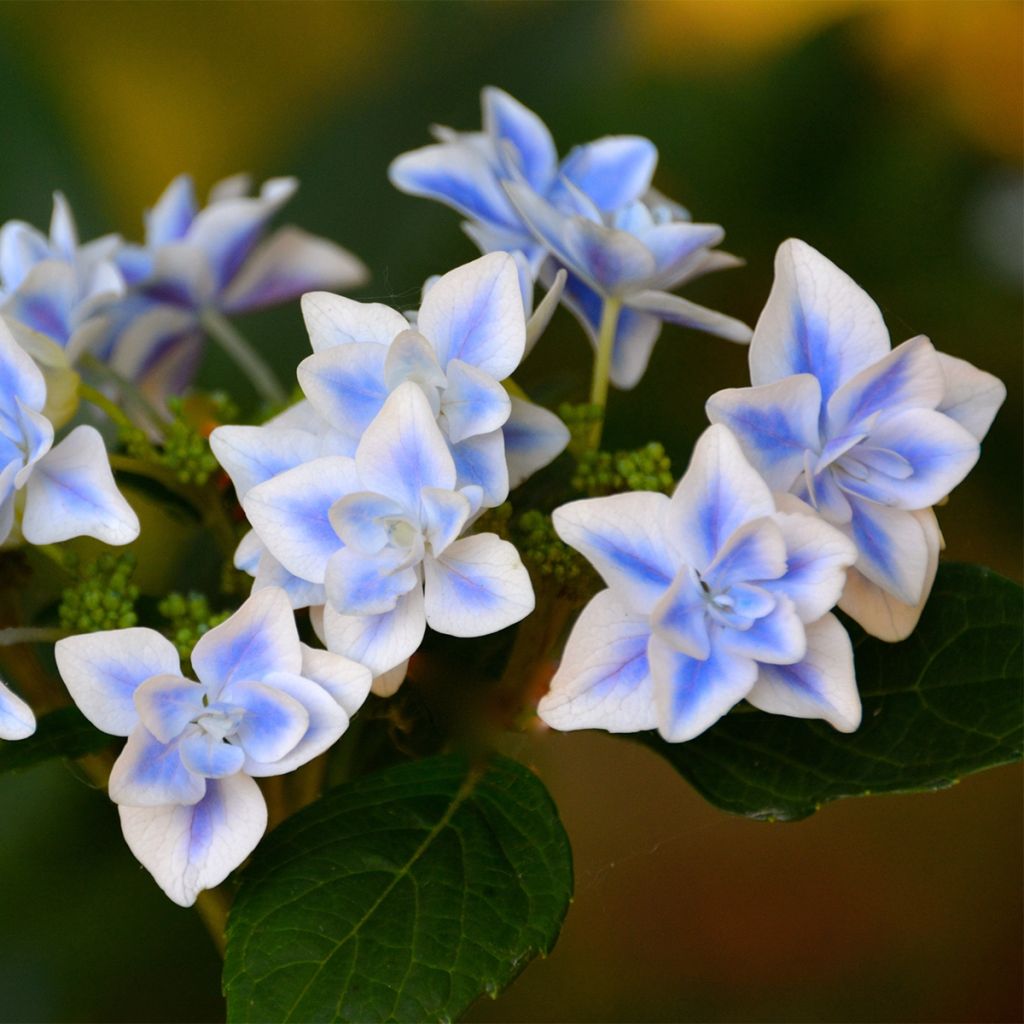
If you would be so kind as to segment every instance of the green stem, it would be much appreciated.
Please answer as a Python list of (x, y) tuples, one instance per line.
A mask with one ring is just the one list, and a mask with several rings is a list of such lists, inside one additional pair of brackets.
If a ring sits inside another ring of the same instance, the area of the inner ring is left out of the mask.
[(225, 932), (230, 899), (222, 887), (201, 891), (196, 900), (195, 906), (198, 913), (209, 933), (222, 959), (225, 953)]
[(11, 627), (0, 630), (0, 647), (34, 643), (52, 643), (67, 636), (68, 631), (60, 628), (40, 627)]
[(166, 414), (161, 414), (142, 392), (135, 383), (118, 373), (91, 353), (86, 353), (80, 362), (99, 377), (103, 378), (115, 385), (123, 398), (134, 403), (143, 421), (149, 420), (148, 424), (156, 433), (163, 434), (166, 422)]
[(588, 443), (588, 450), (597, 450), (600, 446), (609, 382), (610, 370), (615, 338), (621, 307), (621, 301), (611, 297), (605, 297), (599, 329), (597, 351), (594, 363), (590, 395), (590, 403), (600, 409), (600, 416), (591, 427)]
[(222, 314), (212, 308), (203, 313), (201, 320), (206, 331), (222, 348), (246, 375), (259, 395), (265, 400), (274, 404), (282, 403), (287, 397), (270, 367), (249, 343)]
[(122, 427), (133, 429), (134, 425), (121, 409), (110, 399), (97, 389), (82, 381), (78, 384), (81, 397), (100, 409), (115, 423)]

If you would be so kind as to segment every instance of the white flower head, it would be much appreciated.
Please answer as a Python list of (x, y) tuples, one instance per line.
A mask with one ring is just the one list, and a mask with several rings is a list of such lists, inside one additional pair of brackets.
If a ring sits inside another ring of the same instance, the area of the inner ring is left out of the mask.
[(890, 338), (877, 305), (847, 275), (806, 243), (789, 239), (777, 252), (775, 282), (750, 344), (751, 387), (721, 391), (711, 397), (706, 408), (712, 422), (726, 424), (734, 431), (746, 454), (776, 492), (794, 494), (853, 541), (859, 554), (840, 607), (871, 633), (887, 640), (901, 640), (913, 630), (932, 587), (942, 541), (932, 508), (963, 480), (978, 459), (980, 444), (1007, 392), (1001, 382), (967, 362), (937, 353), (928, 339), (919, 335), (890, 351)]
[(480, 507), (483, 493), (477, 484), (460, 485), (454, 458), (435, 420), (435, 411), (418, 383), (400, 382), (362, 435), (353, 458), (339, 455), (312, 458), (247, 490), (242, 504), (261, 544), (291, 575), (323, 589), (326, 601), (324, 631), (329, 647), (368, 666), (376, 677), (398, 666), (419, 646), (426, 625), (451, 635), (475, 636), (493, 632), (520, 620), (533, 609), (533, 595), (528, 576), (514, 547), (492, 534), (460, 536)]
[(310, 403), (333, 428), (357, 441), (381, 410), (388, 395), (406, 381), (420, 386), (448, 443), (461, 486), (473, 484), (481, 488), (485, 507), (502, 504), (511, 487), (552, 460), (568, 444), (568, 431), (556, 416), (521, 399), (511, 399), (502, 382), (516, 369), (524, 355), (527, 332), (525, 313), (516, 259), (505, 253), (493, 253), (444, 274), (427, 290), (412, 329), (403, 314), (380, 304), (364, 304), (322, 292), (304, 296), (302, 305), (314, 352), (298, 367), (299, 382)]
[(779, 511), (765, 482), (746, 460), (728, 429), (714, 425), (698, 440), (690, 466), (672, 497), (644, 491), (574, 502), (555, 510), (554, 523), (560, 537), (590, 560), (609, 586), (585, 607), (573, 629), (560, 666), (537, 710), (544, 721), (558, 729), (600, 728), (619, 733), (656, 728), (669, 742), (695, 738), (743, 699), (766, 711), (805, 718), (823, 718), (843, 732), (857, 728), (861, 714), (849, 637), (829, 609), (834, 606), (855, 553), (848, 539), (813, 515)]
[(340, 737), (369, 692), (370, 674), (364, 667), (337, 655), (313, 650), (300, 643), (291, 607), (284, 592), (269, 587), (251, 596), (234, 615), (202, 636), (190, 656), (199, 682), (183, 678), (176, 648), (160, 634), (146, 627), (107, 631), (61, 639), (55, 646), (56, 662), (71, 695), (87, 718), (104, 731), (128, 740), (112, 771), (109, 786), (110, 798), (119, 804), (123, 830), (129, 846), (169, 896), (180, 905), (192, 905), (199, 891), (217, 885), (254, 849), (266, 825), (266, 805), (253, 777), (288, 773), (323, 752)]

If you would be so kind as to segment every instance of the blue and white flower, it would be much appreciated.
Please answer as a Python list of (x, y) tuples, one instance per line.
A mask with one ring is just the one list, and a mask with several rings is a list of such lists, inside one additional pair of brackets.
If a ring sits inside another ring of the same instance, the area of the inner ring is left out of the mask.
[(19, 517), (21, 535), (31, 544), (49, 544), (87, 535), (113, 545), (127, 544), (139, 535), (139, 519), (115, 486), (102, 436), (91, 426), (80, 425), (54, 446), (54, 426), (43, 412), (47, 399), (47, 386), (42, 372), (14, 338), (4, 321), (0, 318), (0, 545), (9, 539)]
[(876, 303), (842, 271), (806, 243), (789, 239), (777, 252), (775, 282), (750, 344), (751, 387), (721, 391), (708, 400), (708, 417), (733, 429), (746, 454), (775, 491), (795, 495), (855, 542), (859, 555), (839, 606), (872, 634), (889, 641), (901, 640), (913, 630), (932, 587), (942, 540), (932, 507), (944, 499), (976, 463), (984, 436), (1007, 392), (999, 380), (964, 361), (937, 353), (928, 339), (919, 335), (890, 351), (890, 338)]
[(48, 339), (65, 351), (69, 362), (102, 343), (111, 328), (110, 307), (125, 295), (126, 283), (115, 261), (122, 242), (118, 235), (107, 235), (85, 244), (80, 244), (73, 214), (64, 196), (59, 192), (55, 194), (49, 237), (22, 221), (9, 221), (0, 228), (0, 315), (9, 320), (16, 334), (33, 333)]
[(191, 906), (200, 891), (217, 885), (248, 856), (264, 832), (267, 816), (265, 801), (253, 778), (288, 773), (327, 750), (341, 735), (369, 692), (370, 672), (348, 659), (301, 644), (290, 605), (283, 591), (268, 588), (251, 596), (232, 617), (202, 636), (190, 656), (199, 682), (182, 677), (177, 649), (163, 636), (147, 627), (107, 631), (61, 639), (55, 646), (57, 665), (71, 695), (86, 717), (103, 731), (128, 739), (110, 774), (109, 794), (119, 807), (123, 831), (130, 848), (174, 902)]
[(568, 431), (556, 415), (510, 394), (502, 384), (523, 358), (526, 340), (526, 321), (516, 260), (506, 253), (492, 253), (443, 275), (427, 290), (413, 328), (402, 314), (381, 304), (365, 304), (320, 292), (303, 296), (302, 306), (314, 351), (298, 368), (299, 383), (312, 406), (336, 430), (358, 441), (392, 392), (404, 382), (413, 381), (422, 389), (447, 440), (457, 468), (459, 486), (479, 485), (484, 506), (501, 505), (512, 487), (557, 456), (569, 441)]
[(672, 497), (650, 492), (636, 492), (574, 502), (554, 510), (554, 527), (565, 542), (587, 556), (609, 586), (585, 607), (573, 628), (559, 668), (537, 710), (544, 721), (557, 729), (599, 728), (618, 733), (656, 728), (667, 741), (684, 741), (699, 735), (743, 699), (761, 710), (803, 718), (822, 718), (844, 733), (857, 729), (861, 714), (850, 641), (838, 620), (829, 613), (842, 591), (846, 569), (857, 556), (851, 541), (816, 516), (778, 509), (766, 483), (744, 457), (735, 438), (724, 426), (711, 426), (697, 442), (690, 465)]
[(172, 181), (146, 218), (145, 245), (122, 247), (117, 253), (118, 266), (133, 290), (121, 307), (104, 356), (118, 372), (157, 391), (178, 392), (192, 379), (202, 348), (204, 321), (219, 315), (234, 315), (285, 302), (314, 289), (353, 287), (366, 281), (368, 271), (358, 259), (342, 247), (289, 225), (268, 234), (269, 221), (293, 195), (299, 183), (291, 177), (267, 180), (257, 196), (248, 196), (250, 180), (242, 174), (214, 185), (207, 207), (199, 209), (191, 177), (182, 175)]
[(438, 200), (470, 218), (463, 227), (482, 252), (522, 251), (536, 277), (549, 251), (535, 237), (504, 189), (506, 182), (522, 181), (537, 195), (557, 204), (563, 199), (567, 183), (581, 191), (602, 211), (610, 212), (637, 200), (648, 191), (657, 160), (657, 149), (650, 140), (635, 136), (609, 136), (575, 148), (561, 163), (549, 131), (538, 116), (501, 89), (486, 86), (481, 92), (483, 131), (465, 133), (442, 127), (433, 129), (438, 143), (400, 155), (389, 167), (389, 180), (403, 192)]
[(491, 533), (460, 537), (481, 506), (482, 494), (479, 485), (459, 485), (455, 461), (435, 419), (436, 413), (420, 385), (408, 379), (398, 385), (363, 432), (353, 458), (339, 455), (316, 457), (248, 489), (241, 502), (259, 540), (284, 569), (300, 579), (325, 588), (324, 632), (329, 648), (365, 664), (376, 677), (400, 665), (419, 647), (426, 625), (454, 636), (481, 636), (517, 622), (533, 609), (534, 599), (528, 575), (514, 547)]
[(609, 212), (603, 211), (582, 192), (566, 184), (561, 207), (546, 201), (522, 183), (510, 182), (505, 187), (527, 225), (552, 256), (541, 272), (546, 279), (560, 266), (569, 272), (563, 299), (597, 347), (602, 315), (609, 300), (619, 305), (609, 378), (621, 389), (633, 388), (643, 375), (664, 321), (699, 330), (738, 343), (747, 343), (751, 335), (749, 327), (738, 320), (689, 301), (667, 291), (711, 271), (737, 266), (742, 262), (734, 256), (713, 249), (725, 236), (720, 225), (693, 223), (684, 209), (654, 194)]
[(18, 740), (26, 738), (34, 733), (36, 728), (36, 722), (33, 712), (27, 703), (9, 689), (0, 678), (0, 739), (10, 741)]

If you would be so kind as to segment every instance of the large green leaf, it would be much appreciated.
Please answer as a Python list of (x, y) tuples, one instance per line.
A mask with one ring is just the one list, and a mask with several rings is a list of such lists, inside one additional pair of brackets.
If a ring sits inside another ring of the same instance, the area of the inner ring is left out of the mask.
[(666, 743), (655, 734), (644, 734), (642, 740), (664, 757), (711, 802), (731, 812), (760, 818), (793, 820), (809, 816), (827, 802), (841, 797), (937, 789), (950, 786), (967, 774), (1021, 758), (1022, 718), (1021, 642), (1022, 588), (982, 567), (962, 565), (943, 565), (920, 623), (909, 639), (895, 646), (870, 638), (852, 624), (857, 676), (864, 711), (862, 724), (854, 734), (842, 735), (826, 724), (738, 709), (696, 740), (679, 744)]
[(531, 771), (502, 757), (475, 766), (459, 756), (443, 756), (391, 768), (337, 789), (275, 830), (267, 839), (247, 871), (229, 919), (224, 977), (229, 1021), (429, 1021), (454, 1019), (482, 993), (496, 995), (534, 955), (546, 953), (555, 942), (572, 893), (570, 845), (548, 793)]
[(23, 740), (0, 743), (0, 773), (25, 771), (44, 761), (58, 757), (77, 758), (100, 750), (110, 745), (113, 741), (112, 737), (101, 732), (89, 723), (77, 708), (65, 707), (39, 717), (35, 734)]

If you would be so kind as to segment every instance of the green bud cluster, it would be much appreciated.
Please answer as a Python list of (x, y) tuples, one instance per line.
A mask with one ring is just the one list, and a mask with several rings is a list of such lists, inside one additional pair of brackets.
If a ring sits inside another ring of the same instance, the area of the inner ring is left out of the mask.
[(514, 520), (513, 531), (514, 540), (524, 562), (534, 575), (553, 582), (565, 597), (586, 597), (596, 589), (593, 571), (586, 559), (558, 537), (550, 515), (534, 509), (522, 513)]
[(135, 604), (139, 595), (138, 587), (131, 582), (136, 565), (136, 557), (129, 550), (116, 553), (104, 553), (94, 560), (82, 564), (72, 555), (67, 556), (66, 566), (78, 575), (78, 580), (63, 591), (58, 612), (61, 626), (70, 632), (81, 633), (132, 627), (137, 623)]
[(238, 408), (230, 397), (220, 391), (187, 399), (171, 398), (166, 404), (173, 417), (164, 427), (165, 436), (161, 446), (155, 446), (145, 432), (137, 427), (122, 427), (119, 432), (120, 440), (129, 456), (170, 469), (181, 483), (203, 486), (219, 466), (211, 450), (206, 435), (209, 431), (199, 427), (211, 428), (219, 423), (232, 422), (238, 418)]
[(603, 408), (599, 405), (591, 403), (566, 403), (559, 404), (558, 414), (570, 431), (571, 439), (568, 447), (573, 451), (586, 448), (593, 425), (602, 421), (604, 414)]
[(175, 418), (167, 425), (163, 449), (159, 456), (159, 461), (174, 472), (181, 482), (201, 485), (205, 484), (218, 465), (207, 440), (185, 416), (180, 399), (173, 398), (168, 401), (168, 407)]
[(170, 628), (165, 631), (175, 646), (182, 660), (187, 660), (200, 637), (210, 629), (224, 621), (231, 615), (230, 610), (215, 613), (211, 612), (208, 600), (205, 595), (193, 591), (186, 595), (179, 592), (171, 592), (157, 604), (159, 613), (170, 622)]
[(573, 489), (590, 497), (594, 497), (627, 491), (658, 491), (669, 493), (675, 484), (670, 459), (660, 442), (651, 442), (641, 448), (633, 451), (605, 452), (586, 452), (581, 456), (571, 483)]

